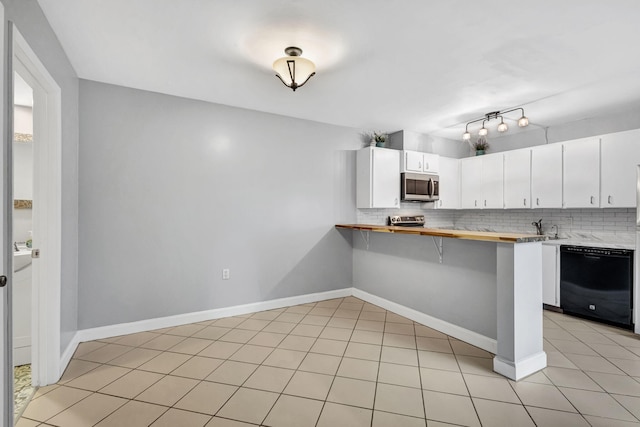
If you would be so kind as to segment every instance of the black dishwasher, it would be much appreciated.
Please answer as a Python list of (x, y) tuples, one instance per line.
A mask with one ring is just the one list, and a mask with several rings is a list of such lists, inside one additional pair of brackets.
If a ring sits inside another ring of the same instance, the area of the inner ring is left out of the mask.
[(562, 245), (560, 249), (560, 303), (564, 313), (599, 321), (629, 329), (633, 328), (632, 314), (633, 288), (633, 250), (571, 246)]

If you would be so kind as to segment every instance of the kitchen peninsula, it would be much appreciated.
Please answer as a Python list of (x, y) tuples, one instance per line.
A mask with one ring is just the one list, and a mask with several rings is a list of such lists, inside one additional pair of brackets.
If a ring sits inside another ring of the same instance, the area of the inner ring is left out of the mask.
[(493, 361), (493, 370), (513, 380), (519, 380), (546, 367), (546, 355), (543, 350), (542, 287), (542, 243), (547, 237), (528, 234), (502, 233), (357, 224), (337, 224), (336, 228), (350, 234), (353, 243), (354, 287), (406, 309), (412, 313), (401, 313), (419, 322), (495, 354)]

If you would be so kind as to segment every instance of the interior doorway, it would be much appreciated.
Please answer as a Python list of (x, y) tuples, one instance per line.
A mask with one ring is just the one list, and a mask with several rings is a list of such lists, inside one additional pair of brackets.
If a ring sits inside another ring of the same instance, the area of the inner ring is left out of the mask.
[(13, 256), (12, 319), (13, 344), (14, 400), (14, 416), (19, 415), (33, 395), (34, 391), (31, 366), (33, 348), (32, 344), (33, 276), (32, 272), (33, 212), (34, 199), (33, 184), (34, 171), (33, 104), (33, 90), (18, 72), (14, 72), (13, 115), (13, 125), (14, 135), (12, 144), (13, 154), (13, 216), (12, 239), (14, 251)]
[[(27, 171), (28, 167), (18, 163), (19, 154), (14, 153), (14, 204), (31, 210), (31, 223), (27, 221), (28, 214), (19, 209), (13, 211), (14, 252), (28, 251), (31, 263), (27, 268), (31, 268), (31, 291), (28, 320), (18, 314), (19, 307), (12, 307), (13, 314), (9, 320), (11, 329), (17, 337), (15, 344), (26, 344), (28, 339), (31, 348), (20, 352), (15, 346), (13, 354), (17, 365), (30, 356), (32, 386), (47, 385), (56, 382), (61, 374), (60, 316), (61, 290), (61, 94), (60, 88), (18, 30), (13, 26), (12, 36), (13, 42), (12, 68), (14, 73), (14, 88), (23, 83), (31, 89), (32, 99), (31, 112), (26, 108), (15, 107), (16, 121), (15, 138), (29, 140), (28, 132), (20, 132), (18, 114), (31, 115), (32, 126), (31, 141), (31, 172)], [(13, 293), (19, 294), (17, 279), (18, 268), (14, 269)], [(30, 319), (30, 339), (24, 337), (27, 332), (23, 327)], [(16, 92), (16, 103), (25, 104), (18, 97)], [(37, 251), (40, 255), (31, 257), (31, 251)], [(24, 148), (16, 142), (12, 147)], [(25, 183), (31, 177), (31, 186)], [(19, 302), (12, 298), (12, 305)], [(14, 257), (14, 267), (18, 265)]]

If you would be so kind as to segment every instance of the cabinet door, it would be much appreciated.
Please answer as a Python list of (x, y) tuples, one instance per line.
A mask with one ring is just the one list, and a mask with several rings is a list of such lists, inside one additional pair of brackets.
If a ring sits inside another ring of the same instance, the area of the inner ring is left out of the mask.
[(460, 160), (460, 186), (461, 190), (460, 194), (461, 202), (461, 207), (464, 209), (478, 209), (482, 207), (482, 159), (473, 157)]
[(553, 306), (559, 307), (559, 264), (558, 266), (559, 258), (559, 245), (548, 245), (542, 244), (542, 265), (543, 303)]
[(436, 154), (423, 153), (423, 172), (439, 174), (440, 170), (439, 163), (440, 156)]
[(636, 207), (636, 165), (640, 164), (640, 130), (635, 130), (604, 135), (601, 138), (601, 204), (602, 208), (613, 207)]
[(570, 141), (563, 143), (564, 148), (563, 159), (563, 207), (570, 208), (600, 207), (600, 138), (596, 137)]
[(447, 209), (460, 209), (460, 168), (459, 170), (460, 161), (457, 159), (442, 157), (439, 159), (440, 197), (436, 205), (438, 208)]
[(376, 208), (399, 207), (400, 191), (399, 151), (388, 149), (373, 149), (372, 174), (372, 207)]
[(512, 209), (522, 208), (531, 208), (531, 149), (509, 151), (504, 153), (504, 202), (505, 208)]
[(533, 208), (562, 208), (562, 144), (551, 144), (549, 145), (539, 146), (533, 147), (531, 152), (532, 158), (531, 174), (532, 202)]
[(502, 209), (504, 207), (503, 200), (503, 153), (482, 156), (481, 180), (482, 184), (482, 207), (485, 208)]
[(423, 172), (423, 153), (411, 151), (404, 151), (404, 166), (403, 170), (411, 172)]

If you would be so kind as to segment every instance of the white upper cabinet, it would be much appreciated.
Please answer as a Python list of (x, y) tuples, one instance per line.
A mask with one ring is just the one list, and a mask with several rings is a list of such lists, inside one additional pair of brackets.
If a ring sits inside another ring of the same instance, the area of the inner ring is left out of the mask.
[(531, 151), (531, 181), (532, 203), (533, 208), (562, 208), (562, 144), (551, 144), (547, 145), (533, 147)]
[(482, 207), (482, 162), (480, 158), (470, 157), (472, 158), (465, 158), (460, 161), (460, 201), (462, 209), (476, 209)]
[(440, 157), (439, 162), (439, 174), (440, 182), (439, 187), (440, 195), (439, 199), (436, 203), (436, 208), (449, 209), (460, 209), (460, 160), (450, 158)]
[(357, 156), (357, 208), (396, 208), (400, 206), (400, 151), (396, 150), (372, 147), (368, 147), (358, 151)]
[(503, 153), (494, 154), (481, 156), (482, 170), (482, 204), (482, 208), (500, 209), (504, 209), (503, 194)]
[(563, 158), (563, 207), (568, 208), (585, 208), (592, 207), (596, 208), (600, 206), (600, 137), (592, 137), (562, 143), (564, 149)]
[(461, 160), (460, 182), (461, 194), (461, 207), (464, 209), (479, 209), (484, 208), (503, 209), (503, 153), (466, 158)]
[(427, 153), (404, 150), (402, 153), (402, 161), (401, 168), (402, 172), (425, 173), (439, 173), (439, 155)]
[(518, 150), (509, 151), (504, 153), (504, 207), (508, 209), (522, 209), (531, 208), (531, 150), (527, 148)]
[(615, 133), (601, 136), (601, 207), (636, 207), (636, 167), (640, 162), (640, 129)]

